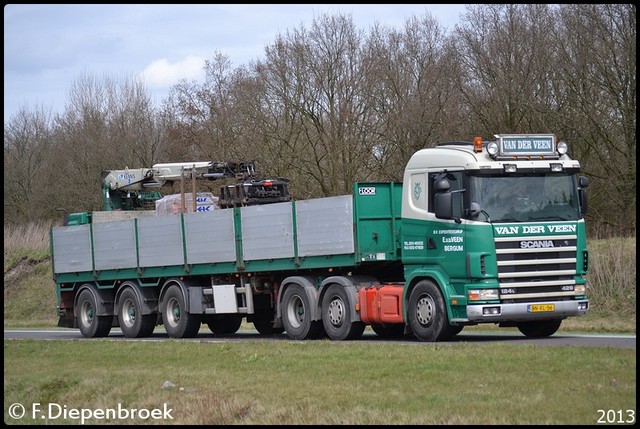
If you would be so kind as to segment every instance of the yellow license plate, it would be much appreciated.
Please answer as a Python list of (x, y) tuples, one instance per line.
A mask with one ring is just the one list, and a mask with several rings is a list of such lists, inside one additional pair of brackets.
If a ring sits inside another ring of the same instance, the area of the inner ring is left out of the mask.
[(555, 311), (555, 304), (534, 304), (528, 306), (528, 311), (531, 312), (551, 312)]

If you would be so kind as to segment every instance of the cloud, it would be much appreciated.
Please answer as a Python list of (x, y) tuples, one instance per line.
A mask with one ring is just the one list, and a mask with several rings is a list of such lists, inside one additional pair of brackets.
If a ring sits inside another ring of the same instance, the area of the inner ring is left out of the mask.
[(199, 81), (203, 81), (205, 77), (204, 67), (206, 58), (199, 56), (190, 55), (179, 61), (172, 63), (165, 58), (152, 61), (141, 73), (141, 77), (149, 88), (156, 88), (160, 87), (165, 88), (173, 85), (184, 79), (188, 81), (194, 80)]

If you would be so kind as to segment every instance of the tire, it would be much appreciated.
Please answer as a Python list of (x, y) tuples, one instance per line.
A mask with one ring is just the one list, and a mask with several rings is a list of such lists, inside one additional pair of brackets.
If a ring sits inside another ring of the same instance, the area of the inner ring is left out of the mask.
[(168, 288), (163, 297), (162, 302), (162, 316), (163, 324), (168, 335), (174, 338), (191, 338), (196, 336), (201, 326), (201, 316), (188, 313), (184, 296), (180, 287), (174, 284)]
[(235, 334), (239, 329), (242, 323), (242, 317), (236, 314), (224, 314), (222, 315), (216, 315), (208, 317), (206, 322), (208, 326), (212, 333), (216, 335), (226, 335)]
[(145, 315), (142, 314), (142, 306), (138, 296), (132, 287), (128, 287), (121, 292), (118, 299), (117, 308), (119, 326), (126, 338), (138, 338), (151, 336), (154, 330), (158, 315), (154, 313)]
[(410, 295), (408, 307), (408, 317), (410, 326), (414, 334), (419, 340), (427, 342), (433, 342), (444, 341), (456, 335), (459, 327), (450, 325), (448, 320), (445, 302), (442, 294), (437, 285), (428, 280), (422, 280), (415, 286)]
[(403, 324), (371, 324), (371, 328), (376, 334), (382, 338), (395, 338), (404, 336), (405, 325)]
[(352, 340), (360, 337), (366, 326), (362, 321), (351, 322), (352, 310), (347, 292), (343, 286), (335, 284), (329, 287), (322, 300), (322, 322), (327, 335), (333, 340), (341, 341), (344, 340)]
[(325, 332), (321, 321), (315, 321), (311, 320), (311, 308), (309, 299), (303, 287), (297, 284), (291, 284), (284, 293), (283, 300), (282, 319), (285, 331), (289, 337), (294, 340), (317, 339)]
[(548, 337), (554, 334), (559, 328), (562, 322), (562, 319), (554, 319), (552, 320), (546, 320), (525, 322), (521, 322), (516, 325), (519, 331), (527, 337), (536, 338)]
[(254, 327), (259, 334), (264, 335), (275, 335), (282, 334), (285, 329), (281, 327), (275, 329), (273, 321), (267, 320), (254, 320), (253, 323)]
[(88, 289), (84, 289), (78, 297), (75, 311), (79, 328), (83, 336), (88, 338), (105, 337), (110, 333), (113, 317), (111, 316), (97, 316), (97, 302), (94, 293)]

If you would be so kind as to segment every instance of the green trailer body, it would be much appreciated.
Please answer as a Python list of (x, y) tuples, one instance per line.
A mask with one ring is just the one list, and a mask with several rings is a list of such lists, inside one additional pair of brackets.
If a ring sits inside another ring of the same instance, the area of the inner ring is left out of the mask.
[(81, 282), (114, 282), (133, 279), (145, 280), (177, 276), (190, 276), (278, 271), (296, 271), (312, 269), (354, 267), (370, 261), (400, 261), (399, 236), (402, 183), (355, 183), (353, 195), (218, 210), (159, 216), (146, 216), (122, 220), (91, 222), (92, 213), (85, 214), (84, 224), (52, 228), (51, 235), (54, 277), (58, 284), (71, 284)]

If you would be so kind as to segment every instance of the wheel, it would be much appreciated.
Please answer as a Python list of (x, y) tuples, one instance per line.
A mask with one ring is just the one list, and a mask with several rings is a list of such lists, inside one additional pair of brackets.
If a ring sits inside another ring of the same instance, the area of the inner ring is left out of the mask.
[(372, 330), (379, 336), (383, 338), (387, 338), (400, 337), (404, 335), (405, 324), (371, 324)]
[(343, 286), (335, 284), (329, 287), (322, 301), (322, 320), (324, 328), (330, 339), (337, 340), (350, 340), (355, 339), (361, 336), (366, 326), (362, 321), (351, 322), (351, 316), (352, 308), (349, 301), (347, 292)]
[(236, 333), (239, 329), (242, 323), (242, 317), (236, 314), (224, 314), (220, 315), (216, 315), (208, 317), (206, 322), (211, 332), (217, 335), (227, 335)]
[(189, 338), (193, 337), (198, 333), (201, 323), (201, 318), (197, 315), (188, 313), (186, 306), (186, 302), (180, 287), (176, 285), (172, 285), (167, 290), (162, 300), (162, 314), (163, 324), (168, 335), (175, 338)]
[(303, 287), (297, 284), (292, 284), (285, 291), (283, 297), (283, 305), (282, 316), (284, 328), (287, 334), (290, 338), (295, 340), (314, 339), (318, 338), (324, 333), (323, 326), (321, 321), (312, 321), (311, 316), (309, 299)]
[(528, 337), (536, 338), (547, 337), (553, 335), (559, 328), (562, 322), (562, 319), (555, 319), (551, 320), (547, 320), (524, 322), (519, 323), (516, 325), (519, 331), (523, 334)]
[(456, 334), (459, 327), (450, 325), (448, 320), (445, 303), (443, 296), (436, 284), (428, 280), (422, 280), (415, 286), (410, 295), (408, 307), (408, 317), (410, 326), (414, 334), (419, 340), (427, 342), (434, 342), (447, 340)]
[(264, 335), (282, 334), (284, 331), (284, 327), (275, 328), (273, 322), (269, 320), (254, 320), (253, 323), (254, 327), (259, 334)]
[(148, 337), (153, 333), (157, 319), (157, 314), (153, 314), (142, 315), (142, 307), (137, 294), (131, 287), (127, 287), (119, 296), (117, 307), (119, 325), (124, 335), (129, 338), (133, 338)]
[(75, 313), (80, 331), (84, 337), (92, 338), (97, 337), (104, 337), (108, 335), (111, 329), (112, 321), (113, 320), (112, 316), (100, 316), (96, 315), (97, 307), (96, 297), (92, 291), (88, 289), (84, 289), (78, 297)]

